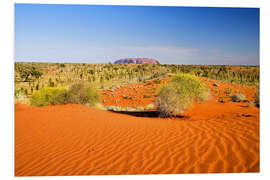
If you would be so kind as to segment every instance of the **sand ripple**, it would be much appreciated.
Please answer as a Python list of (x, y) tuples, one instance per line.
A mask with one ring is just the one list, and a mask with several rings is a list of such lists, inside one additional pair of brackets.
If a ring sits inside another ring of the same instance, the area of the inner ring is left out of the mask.
[[(53, 106), (38, 108), (19, 105), (15, 105), (15, 176), (43, 176), (117, 174), (142, 174), (197, 173), (259, 172), (259, 110), (255, 108), (243, 108), (237, 103), (222, 103), (208, 102), (197, 105), (185, 113), (190, 118), (174, 119), (150, 118), (143, 118), (109, 112), (78, 105)], [(242, 113), (251, 115), (248, 117), (242, 116)]]

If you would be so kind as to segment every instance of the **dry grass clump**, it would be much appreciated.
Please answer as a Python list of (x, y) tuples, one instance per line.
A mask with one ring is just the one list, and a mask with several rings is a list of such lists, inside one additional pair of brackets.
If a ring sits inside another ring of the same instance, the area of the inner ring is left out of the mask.
[(235, 94), (231, 96), (232, 103), (233, 102), (241, 102), (245, 100), (246, 98), (247, 97), (243, 94), (242, 93), (238, 94)]
[(197, 76), (186, 74), (177, 74), (172, 80), (161, 87), (156, 101), (156, 105), (157, 109), (160, 113), (160, 116), (165, 117), (181, 115), (182, 114), (184, 110), (191, 106), (194, 102), (203, 101), (208, 99), (208, 90), (206, 89), (205, 84), (196, 77)]
[(86, 86), (82, 83), (75, 83), (77, 84), (73, 84), (68, 90), (67, 95), (67, 103), (72, 104), (84, 104), (93, 105), (99, 101), (99, 95), (97, 91), (93, 88), (88, 86)]

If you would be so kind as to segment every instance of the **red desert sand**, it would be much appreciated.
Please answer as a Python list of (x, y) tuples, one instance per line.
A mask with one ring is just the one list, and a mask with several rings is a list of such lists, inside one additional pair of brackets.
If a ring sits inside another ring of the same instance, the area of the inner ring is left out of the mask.
[[(245, 172), (260, 172), (259, 143), (259, 108), (249, 106), (245, 103), (237, 103), (229, 102), (221, 103), (216, 101), (217, 97), (213, 95), (210, 101), (197, 104), (185, 112), (185, 117), (179, 118), (137, 117), (125, 114), (121, 114), (80, 105), (62, 105), (42, 107), (35, 107), (19, 104), (15, 104), (15, 176), (57, 176), (80, 175), (102, 175), (125, 174), (167, 174), (190, 173), (222, 173)], [(242, 90), (251, 94), (246, 94), (249, 100), (256, 89), (253, 87), (247, 87)], [(212, 89), (212, 81), (205, 80), (208, 86), (211, 86), (211, 93), (217, 92)], [(219, 88), (228, 87), (224, 84), (219, 83)]]

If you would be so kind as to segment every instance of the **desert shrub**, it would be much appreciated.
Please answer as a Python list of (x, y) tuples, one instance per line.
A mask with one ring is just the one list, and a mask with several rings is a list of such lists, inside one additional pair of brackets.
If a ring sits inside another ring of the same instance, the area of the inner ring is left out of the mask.
[(122, 107), (114, 106), (106, 106), (108, 107), (104, 108), (105, 110), (114, 111), (121, 111), (124, 109)]
[(126, 111), (131, 112), (133, 112), (137, 110), (131, 107), (127, 107), (126, 110)]
[(133, 100), (134, 98), (134, 96), (129, 96), (128, 99)]
[(219, 87), (219, 84), (218, 83), (214, 83), (213, 86)]
[(21, 89), (15, 89), (14, 95), (15, 99), (15, 103), (28, 104), (28, 100), (27, 96), (24, 92), (23, 88)]
[(34, 77), (35, 79), (39, 79), (43, 74), (42, 70), (37, 66), (33, 64), (16, 63), (15, 64), (15, 71), (19, 73), (20, 78), (21, 78), (26, 82), (28, 82), (30, 77)]
[(112, 110), (117, 111), (121, 111), (122, 109), (122, 108), (118, 106), (114, 106), (116, 107)]
[(50, 87), (54, 87), (55, 85), (51, 78), (49, 78), (48, 85)]
[(153, 109), (154, 109), (155, 105), (154, 107), (154, 104), (149, 104), (146, 106), (146, 110)]
[(161, 80), (159, 79), (155, 79), (153, 82), (156, 84), (160, 84), (161, 82)]
[(235, 94), (231, 96), (232, 103), (233, 102), (240, 102), (245, 100), (246, 96), (245, 95), (240, 93), (241, 94)]
[(226, 88), (226, 95), (231, 95), (232, 93), (232, 89), (230, 88)]
[(25, 88), (24, 93), (27, 97), (28, 93), (28, 90), (26, 89)]
[(96, 103), (95, 105), (94, 103), (94, 107), (98, 109), (105, 110), (104, 106), (100, 103)]
[(22, 93), (23, 95), (22, 91), (23, 93), (23, 89), (16, 89), (15, 88), (14, 93), (15, 98), (19, 97)]
[(61, 63), (60, 63), (58, 67), (63, 68), (65, 67), (65, 64)]
[(93, 105), (99, 101), (99, 95), (95, 88), (85, 86), (83, 83), (75, 83), (77, 84), (73, 84), (68, 90), (67, 95), (67, 103), (74, 104), (84, 104)]
[(128, 99), (128, 96), (126, 95), (121, 96), (125, 99)]
[(136, 107), (136, 111), (144, 111), (144, 108), (142, 107)]
[(112, 110), (116, 107), (114, 106), (108, 106), (104, 108), (107, 110)]
[(197, 76), (186, 74), (180, 74), (175, 76), (172, 80), (161, 87), (156, 102), (156, 107), (162, 117), (174, 116), (181, 115), (185, 109), (186, 109), (191, 106), (194, 102), (199, 101), (203, 101), (207, 99), (208, 97), (208, 91), (205, 86), (205, 84), (196, 77)]
[(35, 89), (38, 90), (39, 90), (39, 84), (36, 84), (36, 85)]
[(67, 89), (64, 87), (46, 87), (36, 91), (35, 91), (31, 97), (30, 102), (31, 105), (38, 106), (54, 105), (61, 104), (65, 104), (67, 99)]
[(260, 107), (260, 93), (259, 89), (257, 89), (257, 93), (256, 91), (254, 98), (255, 96), (255, 101), (254, 102), (256, 107)]
[(148, 95), (143, 95), (143, 98), (150, 98), (152, 96)]

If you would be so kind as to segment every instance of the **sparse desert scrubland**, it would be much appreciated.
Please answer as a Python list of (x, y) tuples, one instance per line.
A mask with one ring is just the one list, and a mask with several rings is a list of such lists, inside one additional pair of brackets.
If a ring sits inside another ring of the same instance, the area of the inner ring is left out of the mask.
[(211, 65), (179, 65), (145, 64), (84, 64), (62, 63), (23, 63), (15, 62), (15, 88), (27, 94), (32, 94), (32, 92), (46, 86), (69, 86), (80, 80), (93, 84), (96, 88), (113, 88), (120, 85), (141, 82), (157, 78), (163, 78), (168, 76), (171, 74), (186, 73), (195, 75), (199, 77), (204, 77), (235, 84), (248, 85), (255, 85), (259, 84), (259, 66), (223, 66), (219, 65), (215, 66)]
[[(164, 174), (179, 173), (260, 172), (259, 125), (259, 66), (226, 66), (137, 64), (100, 64), (36, 63), (15, 63), (15, 176), (71, 175), (126, 174)], [(157, 110), (161, 112), (149, 118), (147, 114)], [(163, 99), (170, 106), (163, 106)], [(159, 115), (166, 115), (162, 119)], [(180, 113), (181, 117), (175, 115)]]
[[(259, 86), (259, 66), (231, 66), (195, 65), (173, 65), (151, 64), (132, 64), (128, 63), (124, 64), (87, 64), (57, 63), (19, 63), (15, 62), (15, 101), (19, 103), (30, 104), (30, 99), (35, 91), (48, 87), (64, 87), (68, 89), (73, 85), (79, 82), (85, 86), (95, 89), (104, 93), (117, 90), (122, 86), (143, 83), (147, 83), (144, 85), (150, 87), (152, 83), (157, 85), (152, 87), (152, 89), (147, 89), (143, 94), (144, 98), (149, 100), (149, 104), (153, 103), (153, 98), (157, 93), (160, 86), (166, 79), (170, 78), (176, 74), (190, 74), (202, 78), (206, 78), (218, 80), (217, 84), (220, 82), (239, 85), (240, 86)], [(122, 93), (123, 98), (136, 101), (133, 96), (128, 96), (124, 93)], [(100, 99), (102, 103), (106, 105), (106, 100)], [(231, 89), (226, 89), (227, 93), (230, 93)]]

